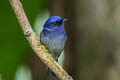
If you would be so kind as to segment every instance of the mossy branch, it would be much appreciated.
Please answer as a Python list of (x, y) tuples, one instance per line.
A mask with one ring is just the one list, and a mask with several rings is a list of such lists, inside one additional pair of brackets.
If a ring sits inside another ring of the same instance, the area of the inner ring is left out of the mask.
[(64, 71), (62, 67), (56, 62), (48, 52), (44, 46), (40, 44), (39, 38), (38, 37), (35, 33), (31, 27), (31, 26), (28, 20), (21, 4), (19, 0), (9, 0), (10, 3), (13, 9), (20, 24), (26, 38), (34, 51), (39, 58), (51, 69), (60, 80), (73, 80), (71, 76), (68, 75), (66, 71)]

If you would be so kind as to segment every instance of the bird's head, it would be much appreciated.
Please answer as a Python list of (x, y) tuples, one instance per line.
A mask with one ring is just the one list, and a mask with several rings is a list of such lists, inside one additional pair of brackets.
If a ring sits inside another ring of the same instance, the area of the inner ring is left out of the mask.
[(57, 16), (53, 16), (49, 18), (48, 19), (45, 23), (44, 25), (44, 29), (50, 29), (48, 30), (52, 29), (50, 30), (55, 29), (62, 27), (64, 28), (64, 22), (68, 20), (66, 19), (62, 19), (61, 17)]

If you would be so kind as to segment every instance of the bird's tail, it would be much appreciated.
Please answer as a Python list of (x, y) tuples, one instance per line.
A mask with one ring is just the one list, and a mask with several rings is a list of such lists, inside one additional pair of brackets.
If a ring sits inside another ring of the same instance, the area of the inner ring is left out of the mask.
[(57, 76), (48, 68), (48, 76), (53, 78)]
[[(47, 72), (48, 70), (48, 76), (53, 77), (53, 78), (57, 76), (48, 68)], [(55, 61), (58, 62), (58, 58), (54, 58)]]
[[(62, 66), (63, 66), (64, 58), (64, 51), (59, 57), (59, 61), (58, 58), (54, 58), (54, 60), (60, 64)], [(55, 78), (56, 76), (49, 68), (47, 69), (48, 75), (49, 76)]]

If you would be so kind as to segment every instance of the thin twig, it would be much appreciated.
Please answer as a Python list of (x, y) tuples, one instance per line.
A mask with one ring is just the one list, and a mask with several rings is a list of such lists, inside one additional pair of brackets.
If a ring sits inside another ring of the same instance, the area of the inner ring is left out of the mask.
[(29, 43), (34, 51), (41, 60), (51, 69), (60, 80), (73, 80), (71, 76), (68, 75), (66, 71), (64, 71), (62, 67), (56, 62), (48, 52), (44, 46), (40, 44), (40, 42), (38, 36), (36, 35), (31, 27), (31, 26), (27, 18), (25, 13), (19, 0), (9, 0), (10, 3), (14, 11), (19, 22), (24, 33), (24, 34), (29, 42)]

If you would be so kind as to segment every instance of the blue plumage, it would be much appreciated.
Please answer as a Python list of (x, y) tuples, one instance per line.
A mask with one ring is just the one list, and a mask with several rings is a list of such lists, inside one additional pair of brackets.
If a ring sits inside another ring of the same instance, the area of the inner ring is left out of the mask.
[[(40, 34), (40, 42), (44, 45), (45, 45), (48, 50), (56, 61), (58, 61), (58, 59), (60, 55), (64, 48), (65, 43), (67, 38), (66, 34), (64, 30), (64, 23), (66, 20), (67, 19), (63, 19), (58, 16), (53, 16), (49, 18), (45, 23), (43, 29)], [(48, 71), (49, 76), (54, 76), (54, 75), (49, 68)]]
[(67, 38), (66, 34), (64, 30), (64, 21), (66, 21), (66, 19), (63, 19), (58, 16), (53, 16), (49, 18), (48, 19), (45, 23), (43, 29), (40, 34), (40, 42), (44, 45), (45, 45), (48, 50), (52, 55), (55, 60), (58, 61), (58, 57), (59, 57), (64, 48), (65, 43)]

